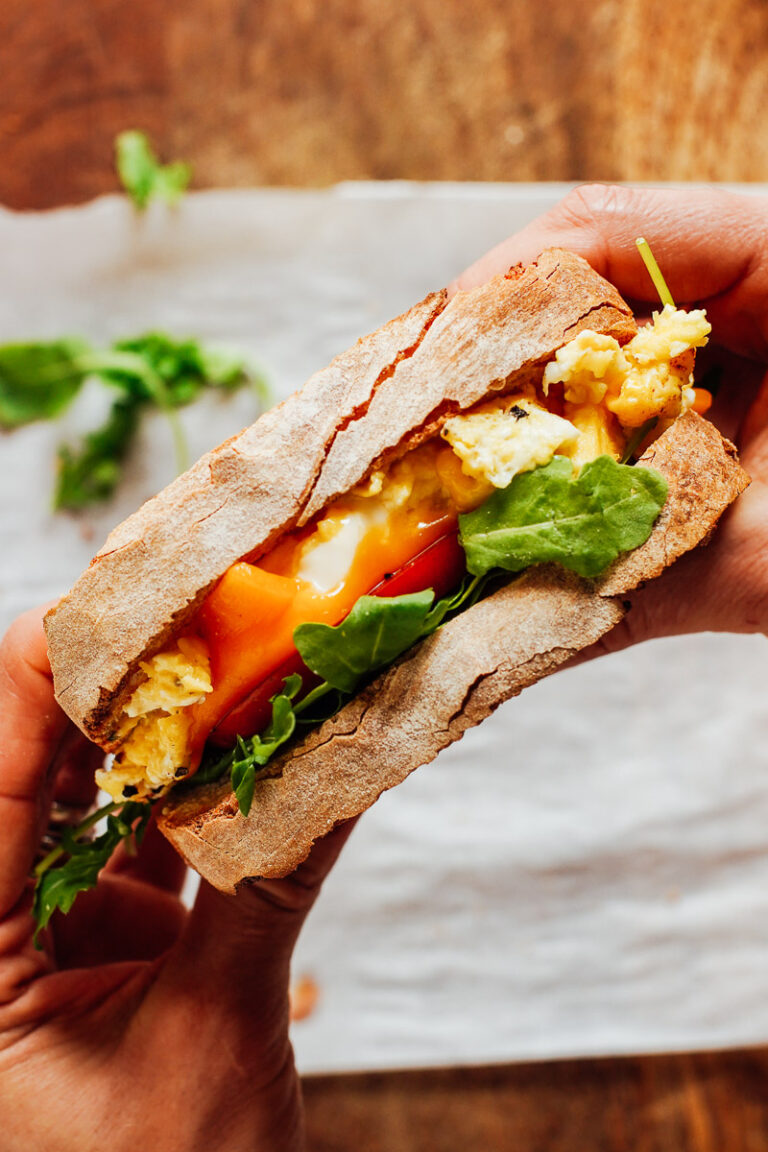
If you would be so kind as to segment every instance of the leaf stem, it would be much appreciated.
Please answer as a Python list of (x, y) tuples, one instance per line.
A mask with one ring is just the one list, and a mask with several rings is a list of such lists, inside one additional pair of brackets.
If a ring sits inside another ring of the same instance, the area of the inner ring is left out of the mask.
[(628, 464), (638, 447), (658, 421), (658, 417), (652, 417), (638, 427), (626, 443), (625, 450), (620, 462), (622, 464)]
[[(113, 801), (96, 810), (70, 831), (72, 839), (80, 839), (82, 835), (95, 825), (103, 818), (123, 806), (123, 801)], [(66, 853), (67, 849), (61, 844), (49, 852), (34, 868), (33, 875), (38, 878), (49, 869), (56, 860)]]
[(81, 362), (86, 372), (95, 373), (115, 371), (133, 375), (144, 381), (149, 392), (169, 422), (173, 440), (176, 472), (181, 473), (186, 471), (190, 464), (189, 448), (180, 418), (171, 401), (165, 381), (144, 356), (138, 353), (112, 350), (105, 353), (95, 353), (91, 356), (84, 356)]
[(294, 713), (298, 715), (324, 696), (333, 690), (333, 685), (326, 681), (323, 681), (312, 690), (298, 703), (294, 707)]

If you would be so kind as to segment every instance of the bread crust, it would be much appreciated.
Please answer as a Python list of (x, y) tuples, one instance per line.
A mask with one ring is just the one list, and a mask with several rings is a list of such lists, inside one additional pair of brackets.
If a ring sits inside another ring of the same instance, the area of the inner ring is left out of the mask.
[(189, 619), (211, 586), (238, 558), (261, 555), (283, 533), (308, 520), (378, 466), (431, 434), (450, 413), (471, 407), (490, 392), (508, 390), (525, 379), (538, 377), (557, 347), (588, 326), (627, 342), (637, 330), (630, 311), (616, 291), (580, 258), (562, 250), (548, 250), (536, 263), (448, 301), (445, 292), (436, 293), (343, 353), (282, 404), (212, 452), (112, 532), (86, 572), (45, 619), (56, 698), (84, 733), (107, 749), (113, 746), (117, 719), (140, 676), (138, 663), (160, 649)]
[(388, 669), (330, 720), (270, 765), (271, 777), (257, 782), (250, 815), (243, 819), (228, 783), (203, 786), (181, 799), (169, 797), (160, 814), (159, 827), (190, 865), (222, 891), (232, 892), (251, 878), (285, 876), (306, 858), (314, 841), (372, 804), (382, 792), (394, 786), (525, 687), (556, 670), (569, 657), (599, 639), (622, 618), (627, 608), (621, 597), (659, 573), (682, 554), (708, 538), (722, 513), (749, 482), (731, 445), (707, 422), (690, 412), (675, 422), (644, 455), (638, 466), (653, 466), (664, 474), (670, 487), (667, 502), (646, 544), (618, 560), (603, 578), (592, 583), (550, 566), (536, 567), (456, 618)]

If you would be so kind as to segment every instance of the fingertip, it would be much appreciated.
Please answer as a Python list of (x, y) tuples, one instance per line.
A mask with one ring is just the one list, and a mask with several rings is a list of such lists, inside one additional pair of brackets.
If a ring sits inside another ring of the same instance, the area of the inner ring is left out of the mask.
[(22, 663), (43, 674), (50, 680), (51, 674), (43, 622), (47, 607), (35, 607), (19, 615), (9, 626), (0, 642), (0, 658), (6, 666), (11, 665), (15, 666)]

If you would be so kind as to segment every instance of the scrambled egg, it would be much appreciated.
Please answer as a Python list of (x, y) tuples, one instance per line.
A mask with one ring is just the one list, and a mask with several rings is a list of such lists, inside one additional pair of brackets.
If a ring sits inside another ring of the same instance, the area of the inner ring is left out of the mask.
[[(367, 481), (356, 487), (350, 495), (353, 501), (357, 496), (369, 500), (378, 508), (383, 517), (405, 508), (427, 506), (438, 507), (446, 504), (446, 496), (437, 468), (437, 462), (441, 446), (439, 441), (427, 441), (391, 464), (388, 468), (374, 471)], [(343, 498), (333, 508), (345, 502)]]
[(636, 428), (653, 418), (674, 418), (691, 405), (693, 398), (692, 384), (693, 350), (706, 344), (711, 328), (702, 310), (683, 311), (666, 304), (661, 313), (654, 313), (652, 324), (640, 329), (633, 339), (622, 348), (614, 338), (585, 330), (557, 352), (555, 361), (546, 366), (543, 381), (545, 395), (553, 383), (563, 382), (565, 401), (573, 405), (603, 405), (625, 428)]
[(570, 457), (578, 468), (601, 455), (608, 455), (617, 460), (621, 459), (625, 448), (625, 438), (615, 417), (602, 406), (588, 403), (574, 404), (566, 402), (564, 408), (566, 417), (576, 429), (578, 435), (574, 446), (561, 453)]
[(182, 637), (173, 647), (139, 664), (147, 678), (135, 690), (123, 712), (122, 743), (111, 767), (96, 773), (96, 784), (116, 800), (147, 797), (156, 790), (162, 791), (187, 773), (189, 766), (188, 735), (191, 718), (184, 710), (212, 691), (210, 668), (206, 644), (198, 637)]
[(577, 428), (571, 423), (526, 399), (514, 400), (508, 410), (498, 408), (450, 418), (443, 426), (442, 434), (463, 463), (464, 471), (474, 478), (485, 480), (497, 488), (506, 488), (517, 473), (531, 470), (550, 461), (558, 450), (575, 447), (579, 436)]

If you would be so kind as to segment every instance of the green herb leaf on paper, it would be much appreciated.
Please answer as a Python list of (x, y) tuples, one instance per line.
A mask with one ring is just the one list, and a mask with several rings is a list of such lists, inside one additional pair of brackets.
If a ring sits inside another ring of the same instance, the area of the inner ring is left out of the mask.
[(115, 141), (115, 164), (121, 184), (139, 211), (143, 211), (153, 199), (159, 199), (172, 206), (178, 202), (188, 187), (193, 172), (187, 163), (179, 162), (161, 165), (145, 133), (135, 130), (120, 132)]
[(84, 435), (78, 449), (63, 444), (58, 451), (58, 465), (54, 498), (54, 508), (78, 510), (110, 497), (120, 481), (123, 462), (132, 444), (138, 426), (141, 404), (130, 395), (113, 403), (107, 420), (102, 427)]
[[(233, 391), (249, 381), (252, 376), (258, 375), (242, 354), (228, 349), (207, 347), (198, 340), (174, 338), (163, 332), (151, 331), (140, 336), (116, 341), (112, 346), (113, 350), (137, 358), (137, 363), (149, 367), (165, 386), (167, 402), (177, 408), (196, 400), (204, 388), (215, 388), (225, 391)], [(148, 400), (155, 399), (155, 389), (151, 381), (134, 369), (117, 367), (102, 373), (104, 378), (130, 389), (138, 389), (139, 395)]]
[(9, 430), (34, 421), (53, 418), (63, 411), (76, 395), (90, 371), (91, 348), (86, 341), (74, 337), (50, 341), (11, 343), (0, 345), (0, 427)]
[(460, 516), (460, 540), (466, 553), (468, 570), (479, 576), (498, 568), (515, 573), (537, 563), (556, 562), (586, 578), (598, 576), (618, 555), (641, 545), (647, 538), (666, 500), (667, 482), (655, 470), (619, 464), (605, 455), (585, 465), (577, 476), (569, 459), (556, 456), (548, 465), (517, 475), (508, 487), (491, 495), (477, 510)]
[(104, 425), (85, 434), (78, 445), (63, 445), (59, 450), (59, 464), (54, 501), (55, 508), (77, 510), (111, 495), (122, 476), (122, 465), (132, 445), (143, 409), (155, 408), (165, 412), (172, 426), (179, 472), (187, 465), (186, 443), (175, 409), (195, 401), (205, 388), (229, 392), (250, 384), (262, 406), (270, 399), (264, 379), (245, 355), (230, 349), (210, 347), (194, 339), (178, 339), (161, 332), (151, 332), (134, 338), (116, 341), (110, 348), (98, 349), (78, 338), (0, 345), (0, 429), (11, 430), (31, 422), (56, 417), (71, 403), (88, 377), (99, 380), (118, 393)]

